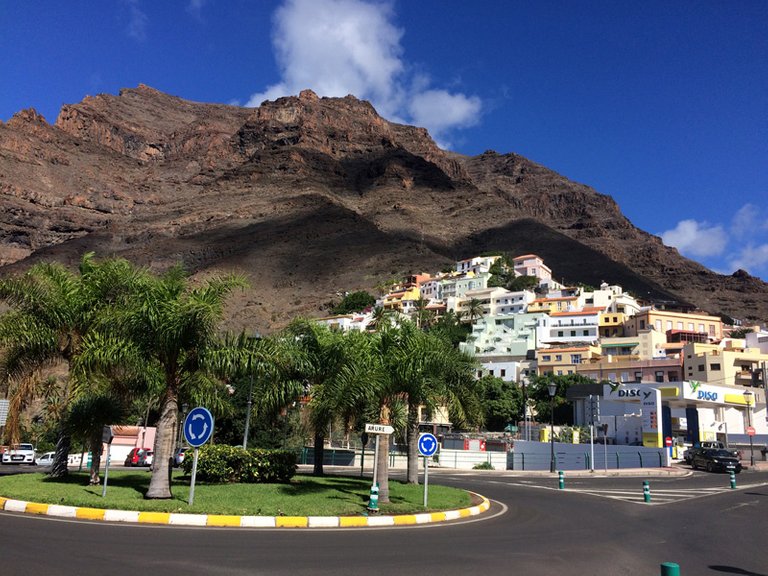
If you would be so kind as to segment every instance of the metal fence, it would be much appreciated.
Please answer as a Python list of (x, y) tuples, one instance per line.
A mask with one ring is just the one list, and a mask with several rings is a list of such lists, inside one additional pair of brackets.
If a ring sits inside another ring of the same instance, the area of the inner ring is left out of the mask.
[[(666, 459), (663, 449), (616, 445), (594, 445), (594, 464), (590, 462), (591, 457), (589, 444), (567, 444), (554, 442), (554, 449), (555, 470), (573, 470), (639, 468), (664, 467)], [(507, 470), (549, 470), (551, 465), (551, 448), (549, 443), (517, 441), (514, 446), (514, 451), (507, 454)]]

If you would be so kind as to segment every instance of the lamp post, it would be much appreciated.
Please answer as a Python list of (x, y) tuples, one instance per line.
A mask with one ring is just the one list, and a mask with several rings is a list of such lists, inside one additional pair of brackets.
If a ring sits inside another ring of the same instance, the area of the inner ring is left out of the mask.
[(250, 380), (249, 395), (248, 393), (247, 407), (245, 427), (243, 441), (243, 449), (247, 449), (247, 445), (249, 432), (250, 420), (252, 404), (253, 382), (253, 375), (251, 372)]
[(185, 421), (189, 406), (185, 401), (181, 406), (182, 413), (181, 418), (179, 424), (177, 438), (177, 449), (180, 449), (182, 445), (184, 437), (183, 430), (184, 421)]
[(550, 472), (555, 473), (555, 465), (554, 442), (553, 422), (554, 400), (557, 389), (557, 384), (551, 381), (547, 386), (550, 399), (550, 443), (551, 451)]
[(523, 440), (530, 440), (529, 436), (528, 421), (528, 413), (527, 398), (526, 389), (528, 382), (527, 376), (522, 376), (520, 382), (522, 390), (523, 407), (524, 415)]
[[(747, 416), (748, 426), (751, 427), (752, 425), (752, 419), (751, 415), (752, 409), (752, 403), (753, 393), (748, 390), (743, 393), (747, 404)], [(753, 439), (753, 435), (749, 433), (750, 453), (750, 466), (754, 469), (754, 460)]]

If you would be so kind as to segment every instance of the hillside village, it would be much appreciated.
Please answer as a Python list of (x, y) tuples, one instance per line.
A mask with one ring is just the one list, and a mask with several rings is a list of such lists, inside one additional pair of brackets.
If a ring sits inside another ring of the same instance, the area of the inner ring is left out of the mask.
[[(508, 263), (500, 256), (480, 256), (458, 261), (453, 270), (434, 274), (414, 274), (379, 298), (375, 306), (358, 313), (325, 317), (318, 321), (340, 330), (369, 330), (375, 326), (375, 315), (387, 310), (391, 315), (416, 318), (417, 323), (431, 322), (448, 314), (471, 325), (471, 332), (459, 348), (477, 358), (479, 377), (489, 375), (524, 386), (531, 375), (584, 376), (596, 384), (571, 387), (568, 393), (574, 404), (574, 420), (578, 425), (590, 422), (590, 399), (596, 396), (604, 399), (599, 423), (610, 426), (610, 435), (618, 443), (642, 442), (650, 446), (662, 446), (661, 433), (691, 442), (719, 438), (724, 434), (746, 434), (749, 427), (757, 428), (758, 435), (768, 433), (765, 417), (765, 388), (768, 359), (768, 332), (758, 328), (746, 329), (724, 324), (720, 317), (689, 308), (644, 301), (623, 290), (621, 286), (604, 283), (597, 287), (565, 286), (555, 280), (551, 269), (535, 253), (513, 257)], [(642, 411), (626, 403), (645, 387), (659, 389), (665, 403), (659, 408), (663, 422), (649, 439), (640, 419)], [(528, 287), (514, 291), (498, 285), (500, 277)]]

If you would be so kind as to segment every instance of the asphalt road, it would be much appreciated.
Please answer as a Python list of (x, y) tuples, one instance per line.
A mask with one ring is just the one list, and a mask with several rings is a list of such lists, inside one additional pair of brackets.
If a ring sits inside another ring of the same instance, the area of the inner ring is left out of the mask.
[(659, 574), (659, 563), (669, 561), (680, 563), (682, 576), (723, 575), (768, 576), (768, 472), (744, 472), (738, 476), (739, 489), (728, 488), (728, 476), (697, 472), (685, 478), (651, 479), (651, 504), (642, 502), (642, 478), (608, 478), (566, 479), (566, 490), (557, 490), (557, 480), (503, 475), (430, 472), (430, 481), (465, 487), (480, 492), (494, 501), (490, 512), (482, 517), (459, 523), (383, 529), (329, 530), (266, 530), (157, 527), (76, 522), (0, 512), (0, 568), (2, 574), (71, 575), (132, 575), (139, 573), (186, 575), (331, 574), (369, 575), (386, 574), (487, 575), (498, 574), (608, 576), (651, 576)]

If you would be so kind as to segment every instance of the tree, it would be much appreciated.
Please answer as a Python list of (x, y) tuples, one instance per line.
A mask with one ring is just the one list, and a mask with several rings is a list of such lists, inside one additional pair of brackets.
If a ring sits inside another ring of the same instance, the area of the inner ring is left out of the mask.
[(506, 426), (512, 422), (516, 422), (523, 412), (522, 390), (513, 382), (508, 382), (496, 377), (485, 375), (480, 381), (483, 397), (482, 401), (484, 416), (485, 430), (498, 432), (503, 431)]
[(146, 276), (149, 280), (124, 306), (113, 308), (108, 319), (85, 340), (81, 357), (81, 368), (84, 374), (102, 373), (106, 375), (119, 368), (134, 376), (144, 374), (150, 383), (159, 383), (160, 413), (155, 444), (155, 454), (149, 488), (145, 497), (151, 499), (171, 498), (170, 475), (178, 421), (178, 407), (180, 395), (190, 396), (196, 391), (214, 388), (221, 385), (206, 355), (218, 346), (217, 326), (222, 317), (225, 299), (232, 290), (245, 284), (242, 278), (235, 276), (216, 277), (209, 279), (197, 288), (190, 287), (186, 274), (180, 267), (175, 267), (160, 277)]
[(554, 401), (554, 419), (556, 424), (573, 424), (573, 415), (570, 403), (566, 398), (567, 389), (572, 386), (583, 384), (595, 384), (594, 380), (577, 374), (561, 375), (554, 375), (550, 373), (539, 376), (532, 376), (527, 388), (529, 405), (533, 403), (533, 410), (538, 414), (550, 414), (550, 399), (548, 391), (548, 384), (553, 381), (557, 386)]
[(332, 314), (347, 314), (353, 312), (358, 312), (375, 305), (376, 300), (372, 295), (365, 291), (357, 291), (345, 295), (340, 303), (332, 309)]
[(282, 337), (295, 344), (299, 351), (297, 356), (302, 359), (294, 368), (293, 379), (304, 383), (310, 398), (308, 406), (310, 424), (313, 430), (314, 442), (314, 475), (322, 475), (325, 437), (328, 428), (333, 419), (345, 411), (345, 406), (358, 401), (358, 395), (350, 390), (352, 385), (359, 384), (367, 377), (361, 370), (364, 360), (360, 347), (365, 343), (369, 335), (363, 332), (355, 331), (344, 333), (332, 331), (328, 327), (306, 319), (298, 319), (291, 323), (285, 331)]
[(482, 316), (484, 313), (484, 308), (482, 303), (479, 299), (475, 298), (471, 298), (467, 304), (467, 313), (469, 320), (469, 325), (474, 324), (475, 319)]
[(513, 292), (527, 290), (533, 290), (539, 285), (539, 279), (534, 276), (529, 276), (523, 275), (514, 278), (509, 281), (506, 286), (506, 289)]
[[(48, 401), (58, 403), (59, 433), (54, 461), (50, 474), (53, 478), (67, 475), (67, 460), (71, 442), (65, 420), (69, 403), (88, 388), (88, 381), (75, 382), (71, 369), (81, 351), (84, 339), (100, 320), (103, 311), (121, 301), (135, 290), (142, 279), (127, 261), (118, 258), (97, 263), (93, 253), (86, 253), (81, 260), (77, 274), (57, 264), (41, 263), (34, 266), (25, 274), (0, 280), (0, 299), (10, 305), (10, 311), (0, 317), (0, 344), (6, 348), (2, 372), (14, 383), (6, 435), (11, 443), (18, 442), (19, 417), (22, 407), (40, 391), (44, 389)], [(44, 372), (60, 362), (65, 363), (71, 371), (62, 386), (37, 386)]]
[(429, 327), (429, 331), (437, 334), (446, 339), (456, 348), (462, 342), (466, 340), (472, 328), (462, 323), (458, 313), (454, 313), (454, 311), (450, 310), (441, 317)]
[[(414, 324), (408, 322), (382, 333), (377, 350), (382, 373), (377, 394), (382, 424), (389, 424), (393, 407), (400, 401), (406, 407), (407, 413), (406, 439), (408, 447), (408, 482), (418, 483), (418, 457), (419, 411), (420, 406), (428, 413), (433, 413), (440, 407), (446, 407), (463, 422), (477, 419), (477, 402), (473, 402), (477, 389), (475, 385), (473, 360), (454, 348), (449, 341), (436, 334), (419, 331)], [(379, 458), (380, 477), (386, 484), (380, 482), (379, 501), (386, 502), (388, 498), (388, 460)], [(388, 439), (381, 439), (380, 444), (380, 457), (383, 443), (388, 447)]]

